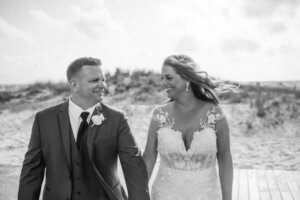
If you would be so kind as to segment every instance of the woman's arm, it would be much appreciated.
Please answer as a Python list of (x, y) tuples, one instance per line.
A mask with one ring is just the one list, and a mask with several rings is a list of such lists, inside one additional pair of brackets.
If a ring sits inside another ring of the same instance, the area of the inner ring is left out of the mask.
[(226, 119), (223, 115), (216, 123), (217, 143), (218, 152), (217, 155), (219, 170), (219, 174), (222, 192), (222, 199), (225, 200), (231, 200), (232, 198), (232, 191), (233, 173), (233, 169), (232, 158), (230, 148), (230, 142), (229, 129), (228, 124)]
[(158, 122), (155, 118), (155, 115), (156, 111), (154, 110), (151, 120), (148, 130), (148, 134), (147, 139), (146, 146), (142, 156), (144, 161), (145, 162), (148, 174), (148, 179), (150, 180), (151, 175), (156, 162), (157, 156), (157, 136), (158, 126)]

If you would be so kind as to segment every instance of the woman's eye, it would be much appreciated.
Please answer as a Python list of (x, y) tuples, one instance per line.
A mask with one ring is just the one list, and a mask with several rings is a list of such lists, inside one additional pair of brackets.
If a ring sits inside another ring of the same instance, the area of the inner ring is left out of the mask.
[(164, 78), (163, 76), (160, 78), (162, 82), (164, 79), (169, 80), (167, 81), (174, 79), (171, 77), (165, 76)]
[(95, 83), (99, 82), (100, 79), (92, 79), (94, 80), (90, 80), (90, 82)]

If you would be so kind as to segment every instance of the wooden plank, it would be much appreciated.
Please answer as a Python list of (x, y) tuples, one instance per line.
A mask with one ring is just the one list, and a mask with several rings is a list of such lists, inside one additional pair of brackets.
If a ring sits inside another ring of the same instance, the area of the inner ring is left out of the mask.
[(298, 182), (299, 184), (300, 180), (299, 181), (295, 175), (294, 175), (292, 171), (284, 171), (283, 173), (287, 183), (288, 183), (289, 188), (294, 199), (295, 200), (300, 200), (300, 188), (297, 183)]
[(274, 172), (276, 180), (277, 180), (277, 183), (279, 187), (281, 195), (283, 200), (294, 200), (294, 198), (293, 198), (287, 182), (284, 177), (284, 175), (282, 171), (275, 170)]
[(233, 180), (232, 196), (232, 200), (239, 200), (238, 198), (238, 194), (239, 190), (238, 192), (239, 186), (239, 169), (234, 169)]
[(293, 178), (297, 184), (299, 189), (300, 187), (300, 171), (293, 171), (292, 174)]
[(268, 183), (265, 175), (265, 171), (261, 170), (257, 170), (257, 177), (258, 181), (259, 189), (260, 196), (262, 200), (271, 200), (271, 199)]
[(270, 197), (271, 195), (272, 200), (282, 200), (282, 197), (277, 184), (274, 173), (272, 170), (268, 170), (267, 172), (266, 170), (266, 175), (269, 188), (270, 192)]
[(258, 200), (260, 199), (258, 185), (256, 173), (256, 170), (248, 170), (248, 177), (249, 181), (248, 179), (249, 187), (249, 200)]
[(247, 170), (243, 169), (240, 169), (239, 174), (239, 190), (238, 199), (241, 200), (249, 200), (249, 196), (248, 181)]

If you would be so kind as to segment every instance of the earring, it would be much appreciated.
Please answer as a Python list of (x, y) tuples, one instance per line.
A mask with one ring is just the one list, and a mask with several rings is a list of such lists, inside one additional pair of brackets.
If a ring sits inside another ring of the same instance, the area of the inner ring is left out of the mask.
[(188, 92), (189, 91), (189, 87), (190, 83), (188, 82), (187, 81), (185, 87), (186, 85), (185, 90), (186, 91)]

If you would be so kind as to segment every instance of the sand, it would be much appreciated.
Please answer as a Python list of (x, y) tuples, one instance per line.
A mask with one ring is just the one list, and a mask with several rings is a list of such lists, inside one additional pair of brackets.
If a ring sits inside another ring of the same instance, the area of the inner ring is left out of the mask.
[[(298, 118), (294, 120), (287, 119), (281, 124), (277, 126), (266, 126), (266, 120), (258, 118), (249, 104), (226, 104), (222, 105), (230, 127), (231, 137), (231, 149), (233, 157), (234, 168), (272, 169), (281, 170), (296, 170), (300, 171), (300, 126)], [(42, 108), (53, 105), (62, 99), (56, 99), (37, 106), (28, 106), (20, 111), (16, 111), (16, 109), (7, 109), (0, 111), (0, 199), (7, 200), (16, 199), (19, 175), (24, 156), (29, 140), (32, 123), (35, 113)], [(155, 105), (130, 105), (124, 103), (116, 103), (115, 106), (126, 111), (134, 134), (141, 149), (143, 150), (145, 146), (148, 126), (150, 121), (150, 114)]]

